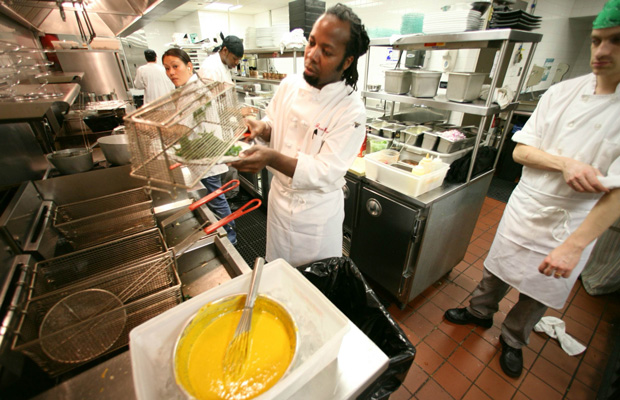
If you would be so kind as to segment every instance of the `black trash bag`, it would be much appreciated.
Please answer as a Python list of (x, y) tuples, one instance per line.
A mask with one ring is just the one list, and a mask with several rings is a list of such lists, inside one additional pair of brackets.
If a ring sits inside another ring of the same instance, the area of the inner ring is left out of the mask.
[(398, 324), (392, 318), (373, 291), (367, 284), (361, 273), (349, 257), (323, 259), (297, 268), (318, 289), (389, 357), (388, 369), (357, 398), (362, 399), (385, 399), (401, 385), (414, 359), (416, 350)]
[[(445, 179), (447, 182), (458, 183), (462, 183), (466, 181), (471, 161), (473, 151), (470, 151), (463, 157), (453, 162), (450, 167)], [(498, 150), (490, 146), (482, 146), (478, 149), (477, 158), (472, 173), (472, 179), (477, 176), (491, 169), (495, 160)]]

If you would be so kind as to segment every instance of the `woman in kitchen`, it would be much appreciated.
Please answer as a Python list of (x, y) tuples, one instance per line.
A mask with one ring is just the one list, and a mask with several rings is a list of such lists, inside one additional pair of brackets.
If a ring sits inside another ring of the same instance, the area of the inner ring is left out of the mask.
[[(167, 75), (177, 89), (189, 83), (198, 79), (189, 55), (183, 50), (176, 48), (171, 48), (164, 53), (162, 57), (162, 61)], [(231, 214), (231, 210), (224, 194), (221, 194), (206, 205), (221, 219)], [(228, 171), (228, 166), (224, 164), (217, 164), (210, 169), (202, 180), (203, 184), (206, 178), (220, 176)], [(235, 228), (235, 222), (232, 221), (224, 227), (228, 238), (233, 245), (237, 244)], [(210, 187), (205, 186), (210, 194), (214, 189), (211, 184)], [(217, 187), (221, 186), (221, 178), (220, 183)]]

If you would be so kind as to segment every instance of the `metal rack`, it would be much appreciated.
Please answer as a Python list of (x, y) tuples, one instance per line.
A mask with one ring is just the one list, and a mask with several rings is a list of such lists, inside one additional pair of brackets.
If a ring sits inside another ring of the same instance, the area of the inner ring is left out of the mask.
[[(464, 257), (494, 171), (499, 155), (499, 151), (491, 170), (472, 177), (474, 162), (471, 162), (465, 183), (445, 183), (438, 188), (416, 197), (411, 197), (371, 180), (347, 174), (351, 204), (345, 213), (352, 213), (352, 218), (348, 220), (350, 240), (350, 256), (363, 273), (392, 294), (402, 307), (409, 302), (457, 265)], [(399, 50), (434, 50), (474, 48), (494, 50), (499, 53), (491, 79), (490, 94), (502, 81), (515, 43), (530, 42), (532, 46), (526, 60), (525, 72), (530, 64), (537, 44), (542, 39), (542, 35), (529, 32), (510, 30), (489, 30), (450, 34), (426, 35), (411, 35), (402, 37), (390, 45), (388, 38), (371, 40), (371, 47), (391, 46)], [(518, 103), (513, 103), (503, 110), (492, 102), (492, 95), (485, 101), (478, 100), (471, 103), (449, 102), (443, 95), (432, 98), (418, 98), (407, 95), (397, 95), (366, 91), (370, 59), (367, 55), (363, 97), (424, 106), (442, 110), (460, 112), (480, 117), (472, 157), (472, 161), (476, 159), (489, 117), (506, 111), (508, 124)], [(489, 72), (492, 62), (479, 62), (478, 72)], [(498, 142), (500, 151), (506, 135), (504, 131)], [(373, 233), (378, 231), (391, 232), (390, 235), (377, 236)], [(524, 73), (518, 85), (518, 93), (523, 88)]]
[[(408, 35), (400, 38), (390, 45), (388, 38), (373, 39), (370, 43), (370, 47), (385, 47), (390, 46), (398, 50), (439, 50), (462, 49), (494, 49), (499, 52), (498, 61), (491, 78), (489, 93), (493, 93), (504, 73), (503, 68), (511, 53), (515, 43), (533, 43), (524, 65), (524, 72), (528, 70), (538, 43), (543, 39), (541, 34), (509, 29), (475, 31), (452, 34), (420, 35)], [(395, 95), (382, 92), (371, 92), (366, 90), (371, 57), (367, 56), (366, 61), (363, 97), (430, 107), (443, 110), (459, 112), (481, 116), (477, 138), (473, 149), (472, 160), (476, 158), (481, 139), (485, 132), (488, 117), (492, 116), (504, 111), (508, 112), (506, 119), (506, 127), (510, 122), (518, 103), (514, 102), (503, 111), (492, 100), (493, 96), (489, 95), (486, 101), (477, 100), (472, 103), (462, 103), (450, 102), (443, 96), (437, 96), (431, 99), (425, 98), (418, 98), (406, 95)], [(523, 73), (515, 93), (520, 93), (525, 81)], [(467, 176), (467, 184), (471, 181), (474, 162), (472, 162)], [(498, 150), (502, 149), (505, 134), (501, 137)], [(493, 167), (497, 164), (499, 158), (499, 150)]]

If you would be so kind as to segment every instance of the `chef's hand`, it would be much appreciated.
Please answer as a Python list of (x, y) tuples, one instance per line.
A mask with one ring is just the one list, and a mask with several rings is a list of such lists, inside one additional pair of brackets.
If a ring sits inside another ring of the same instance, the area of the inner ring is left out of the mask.
[(240, 154), (241, 160), (227, 164), (240, 171), (245, 172), (257, 173), (270, 163), (275, 156), (277, 152), (270, 148), (264, 146), (256, 145), (245, 151)]
[(250, 133), (250, 135), (243, 140), (250, 141), (258, 137), (267, 142), (270, 140), (271, 132), (271, 127), (267, 123), (263, 121), (250, 118), (245, 118), (244, 122)]
[(585, 192), (598, 193), (602, 192), (606, 193), (610, 190), (602, 185), (598, 179), (598, 177), (603, 175), (597, 168), (573, 159), (566, 158), (562, 170), (563, 176), (567, 184), (574, 190), (578, 192)]
[(573, 270), (577, 264), (581, 256), (583, 249), (566, 242), (551, 251), (539, 266), (538, 268), (539, 272), (548, 276), (553, 276), (557, 279), (562, 277), (569, 278)]

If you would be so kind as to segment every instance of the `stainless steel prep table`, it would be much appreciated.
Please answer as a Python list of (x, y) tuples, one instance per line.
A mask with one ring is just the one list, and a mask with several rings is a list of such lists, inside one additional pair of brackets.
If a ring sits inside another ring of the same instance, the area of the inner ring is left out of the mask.
[[(321, 400), (344, 399), (350, 399), (355, 398), (387, 369), (389, 359), (367, 336), (351, 323), (349, 332), (345, 335), (337, 359), (296, 392), (295, 399)], [(132, 375), (130, 353), (127, 351), (86, 371), (79, 375), (35, 397), (34, 400), (57, 399), (120, 399), (131, 400), (136, 399)]]

